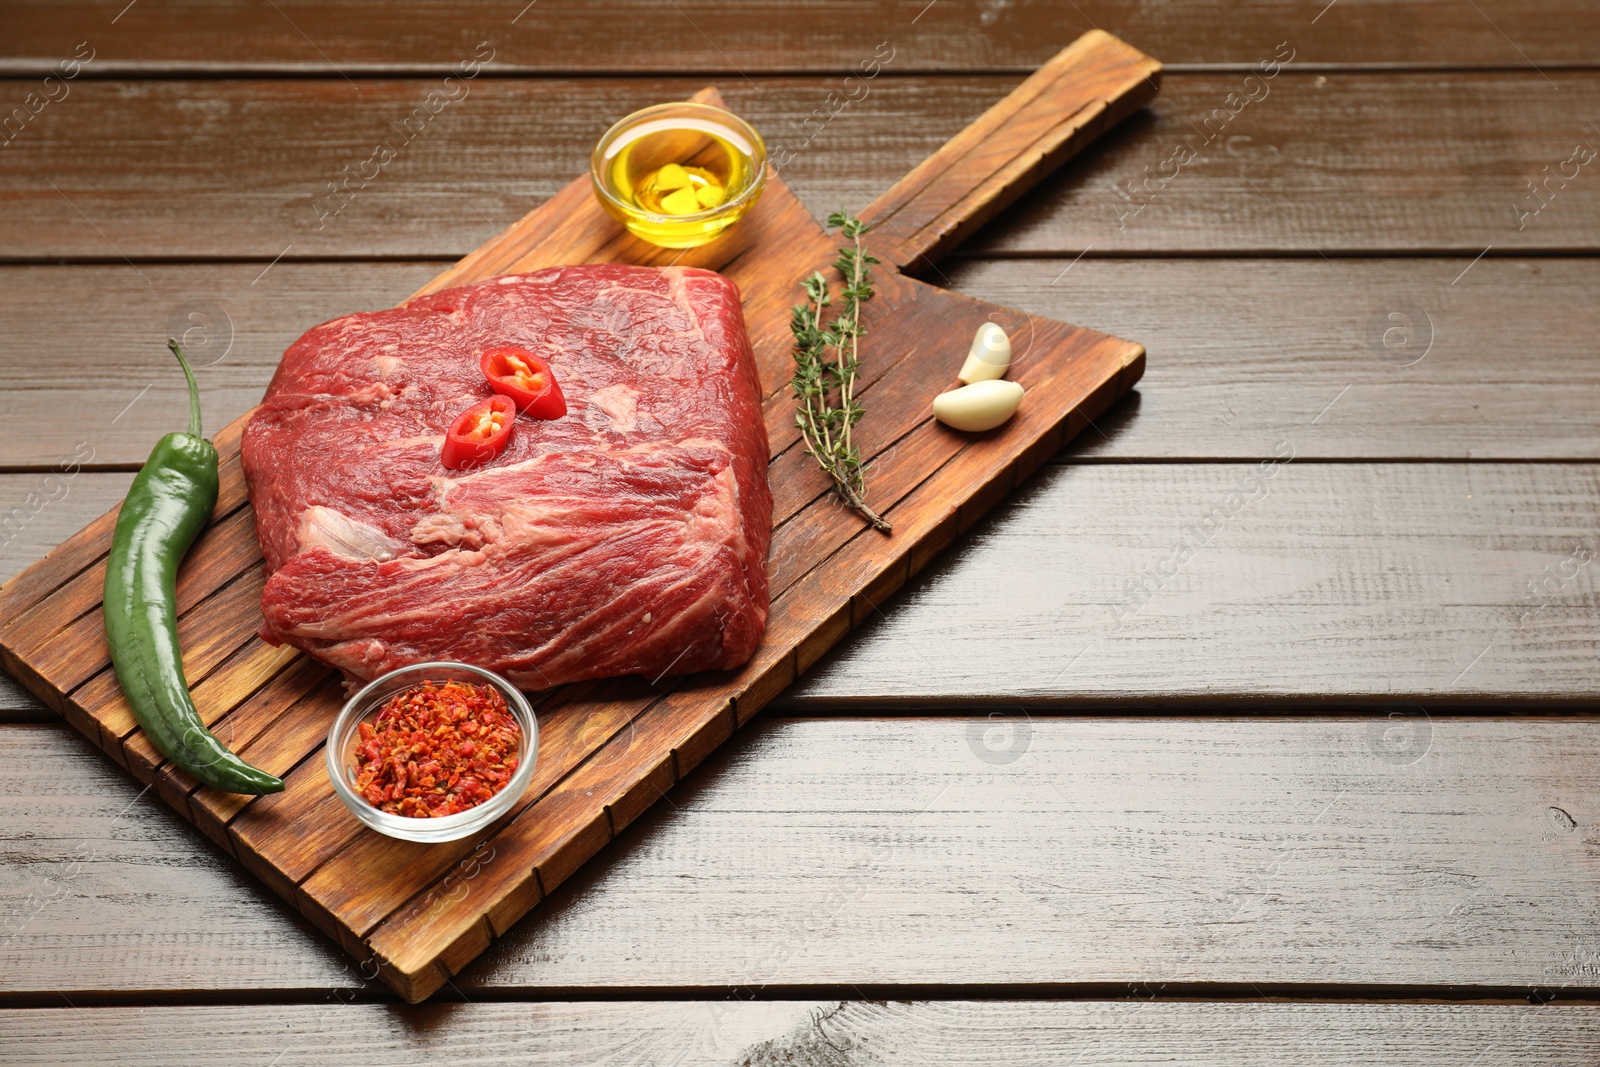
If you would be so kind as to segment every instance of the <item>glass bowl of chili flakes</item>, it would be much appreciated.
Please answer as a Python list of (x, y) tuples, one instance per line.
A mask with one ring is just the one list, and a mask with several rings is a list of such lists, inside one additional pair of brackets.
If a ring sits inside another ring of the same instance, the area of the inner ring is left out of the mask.
[(325, 751), (328, 772), (336, 794), (363, 824), (388, 836), (418, 842), (447, 842), (473, 835), (507, 813), (523, 795), (533, 774), (537, 750), (537, 720), (522, 692), (498, 675), (463, 663), (429, 662), (398, 669), (376, 679), (348, 699), (330, 732)]

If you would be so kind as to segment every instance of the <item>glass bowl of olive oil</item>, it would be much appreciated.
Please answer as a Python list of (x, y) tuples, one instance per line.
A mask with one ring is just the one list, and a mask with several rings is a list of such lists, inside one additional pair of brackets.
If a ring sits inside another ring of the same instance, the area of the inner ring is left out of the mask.
[(758, 199), (766, 183), (766, 150), (760, 135), (744, 120), (722, 108), (690, 101), (657, 105), (632, 113), (612, 126), (597, 143), (591, 159), (591, 176), (599, 202), (634, 235), (660, 247), (687, 248), (708, 243), (740, 219)]

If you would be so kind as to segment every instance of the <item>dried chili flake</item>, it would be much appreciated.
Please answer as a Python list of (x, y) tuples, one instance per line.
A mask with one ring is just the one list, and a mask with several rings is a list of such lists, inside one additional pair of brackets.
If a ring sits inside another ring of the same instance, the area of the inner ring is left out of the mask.
[(506, 786), (519, 764), (520, 727), (501, 693), (488, 684), (451, 681), (438, 684), (426, 682), (393, 695), (371, 722), (361, 722), (355, 748), (357, 791), (372, 805), (393, 815), (426, 818), (455, 814), (485, 802)]

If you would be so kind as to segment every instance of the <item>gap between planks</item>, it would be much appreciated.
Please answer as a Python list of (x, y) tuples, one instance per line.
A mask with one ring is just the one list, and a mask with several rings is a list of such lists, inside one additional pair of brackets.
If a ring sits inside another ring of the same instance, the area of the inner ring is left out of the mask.
[[(470, 996), (448, 983), (425, 1003), (602, 1003), (634, 1001), (759, 1003), (792, 1000), (875, 1001), (1009, 1001), (1099, 1004), (1132, 1003), (1299, 1004), (1536, 1005), (1552, 1008), (1600, 1006), (1600, 990), (1584, 987), (1431, 984), (1427, 985), (1242, 982), (1133, 982), (944, 984), (770, 984), (759, 987), (690, 985), (621, 987), (473, 986)], [(235, 1006), (327, 1004), (329, 989), (324, 985), (263, 990), (161, 989), (130, 991), (75, 991), (70, 995), (52, 991), (0, 992), (0, 1009)], [(338, 990), (340, 1000), (347, 1004), (407, 1004), (393, 990), (376, 980)]]
[[(472, 77), (475, 82), (508, 81), (584, 80), (641, 81), (694, 77), (718, 81), (736, 78), (753, 83), (800, 78), (841, 78), (860, 74), (854, 66), (840, 65), (740, 71), (655, 67), (643, 69), (556, 67), (484, 69)], [(137, 62), (96, 60), (92, 66), (83, 66), (73, 81), (195, 82), (251, 80), (341, 82), (324, 64), (236, 64), (209, 66), (178, 64), (158, 66)], [(1541, 60), (1535, 68), (1525, 61), (1491, 61), (1480, 65), (1451, 62), (1318, 62), (1295, 59), (1293, 69), (1303, 73), (1378, 76), (1401, 74), (1524, 75), (1534, 70), (1580, 73), (1600, 71), (1600, 61)], [(989, 66), (881, 68), (873, 79), (896, 80), (1030, 75), (1039, 64), (1007, 64)], [(432, 82), (455, 71), (451, 65), (346, 66), (341, 73), (353, 82), (404, 81)], [(1260, 60), (1247, 62), (1163, 62), (1165, 72), (1182, 75), (1239, 74), (1259, 73)], [(32, 82), (57, 70), (60, 58), (45, 60), (0, 60), (0, 84)]]
[[(1480, 258), (1494, 260), (1600, 258), (1600, 250), (1587, 246), (1509, 247), (1501, 251), (1475, 252), (1455, 246), (1406, 245), (1392, 248), (1326, 249), (1323, 253), (1265, 245), (1211, 249), (1083, 249), (1074, 254), (1072, 249), (964, 249), (958, 246), (942, 256), (938, 262), (1042, 262), (1084, 259), (1110, 262), (1159, 260), (1240, 261), (1259, 260), (1321, 262), (1328, 260), (1381, 260), (1440, 259), (1470, 261)], [(152, 255), (121, 257), (82, 255), (23, 256), (0, 254), (0, 266), (87, 267), (164, 266), (171, 267), (284, 264), (306, 265), (350, 265), (437, 264), (445, 266), (456, 264), (461, 257), (401, 253), (345, 255), (322, 253), (311, 255), (256, 256)]]

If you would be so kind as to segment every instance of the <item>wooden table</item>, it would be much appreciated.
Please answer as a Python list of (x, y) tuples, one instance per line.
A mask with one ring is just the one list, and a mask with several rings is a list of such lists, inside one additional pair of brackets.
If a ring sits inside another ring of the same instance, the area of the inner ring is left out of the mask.
[[(793, 158), (784, 174), (815, 212), (863, 205), (1077, 34), (1100, 25), (1168, 63), (1161, 97), (939, 265), (950, 287), (1142, 341), (1150, 363), (1140, 389), (1005, 505), (427, 1006), (408, 1008), (18, 688), (0, 681), (0, 1063), (475, 1063), (1593, 1064), (1600, 1055), (1600, 624), (1595, 557), (1600, 554), (1600, 10), (1586, 0), (1262, 0), (693, 4), (672, 0), (414, 3), (390, 13), (353, 1), (10, 3), (0, 48), (0, 307), (0, 570), (9, 575), (115, 502), (155, 437), (181, 421), (180, 392), (159, 339), (178, 331), (201, 360), (207, 426), (220, 426), (257, 401), (283, 347), (311, 322), (396, 301), (581, 171), (596, 134), (620, 114), (712, 82)], [(841, 110), (846, 76), (875, 58), (884, 68)], [(374, 176), (362, 164), (385, 139), (402, 147)]]

